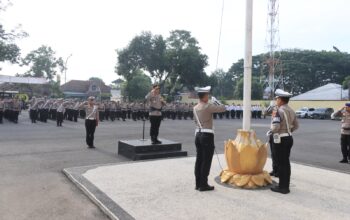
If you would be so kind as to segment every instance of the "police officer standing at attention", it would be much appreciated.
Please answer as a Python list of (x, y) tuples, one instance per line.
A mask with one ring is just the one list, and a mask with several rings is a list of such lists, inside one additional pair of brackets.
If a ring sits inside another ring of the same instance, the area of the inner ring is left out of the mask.
[(219, 102), (213, 97), (212, 98), (213, 103), (209, 103), (209, 93), (211, 88), (212, 87), (208, 86), (203, 88), (194, 88), (197, 92), (199, 99), (199, 103), (193, 108), (194, 118), (196, 125), (195, 144), (197, 153), (195, 165), (195, 173), (196, 185), (195, 189), (201, 191), (207, 191), (214, 190), (214, 186), (208, 185), (208, 176), (210, 172), (211, 165), (215, 147), (214, 142), (213, 117), (213, 113), (222, 113), (226, 111), (226, 107)]
[(272, 191), (284, 194), (288, 194), (290, 191), (289, 189), (291, 172), (290, 155), (291, 149), (293, 145), (293, 141), (292, 132), (298, 129), (299, 126), (295, 112), (288, 106), (289, 99), (293, 95), (278, 88), (275, 93), (276, 97), (276, 107), (272, 114), (271, 129), (270, 133), (271, 133), (273, 140), (271, 143), (276, 154), (277, 166), (277, 170), (279, 178), (279, 185), (271, 188)]
[(154, 85), (152, 91), (147, 94), (145, 98), (146, 100), (149, 104), (150, 109), (149, 114), (150, 122), (151, 124), (150, 133), (152, 144), (161, 144), (162, 142), (158, 140), (159, 128), (161, 123), (162, 117), (162, 107), (166, 104), (160, 94), (160, 89), (159, 85)]
[(346, 103), (344, 107), (337, 111), (338, 112), (333, 113), (333, 116), (340, 117), (342, 117), (341, 136), (341, 149), (343, 157), (344, 158), (340, 161), (338, 162), (343, 163), (348, 163), (350, 158), (350, 103)]
[(87, 99), (89, 100), (84, 102), (79, 106), (85, 108), (86, 116), (85, 124), (86, 132), (86, 143), (88, 146), (88, 148), (95, 148), (94, 143), (94, 134), (99, 122), (99, 108), (94, 102), (95, 98), (91, 96)]

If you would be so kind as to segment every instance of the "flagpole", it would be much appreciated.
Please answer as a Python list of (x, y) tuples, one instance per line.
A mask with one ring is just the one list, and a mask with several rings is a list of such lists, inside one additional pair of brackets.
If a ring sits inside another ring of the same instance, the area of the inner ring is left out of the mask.
[(246, 0), (246, 7), (245, 40), (245, 46), (244, 69), (244, 80), (243, 103), (243, 130), (246, 131), (250, 131), (251, 125), (251, 92), (252, 70), (252, 28), (253, 6), (253, 0)]

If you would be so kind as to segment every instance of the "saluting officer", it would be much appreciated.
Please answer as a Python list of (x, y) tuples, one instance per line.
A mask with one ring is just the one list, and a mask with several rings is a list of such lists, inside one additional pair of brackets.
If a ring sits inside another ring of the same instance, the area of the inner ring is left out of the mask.
[(88, 146), (88, 148), (95, 148), (94, 143), (94, 134), (99, 122), (99, 107), (95, 104), (94, 100), (96, 99), (92, 96), (91, 96), (87, 99), (89, 100), (84, 102), (79, 106), (85, 108), (86, 116), (85, 122), (86, 134), (86, 143)]
[(338, 112), (333, 113), (333, 116), (340, 117), (342, 117), (341, 134), (341, 150), (343, 157), (344, 158), (340, 161), (338, 162), (343, 163), (348, 163), (350, 158), (350, 103), (346, 103), (344, 107), (337, 111)]
[(196, 190), (205, 191), (214, 190), (213, 186), (208, 185), (208, 176), (209, 174), (215, 147), (214, 142), (213, 117), (213, 113), (221, 113), (226, 111), (225, 106), (220, 103), (213, 96), (212, 99), (213, 103), (209, 103), (209, 93), (211, 88), (212, 87), (208, 86), (203, 88), (195, 88), (198, 94), (199, 98), (199, 103), (193, 108), (194, 118), (196, 124), (195, 141), (196, 149), (197, 153), (195, 167)]
[(162, 118), (162, 107), (166, 104), (160, 94), (160, 89), (159, 85), (154, 85), (151, 91), (147, 94), (145, 98), (148, 103), (150, 108), (149, 115), (151, 125), (150, 129), (150, 133), (152, 144), (161, 144), (162, 142), (158, 140), (159, 130)]
[(272, 144), (274, 149), (277, 162), (277, 170), (279, 178), (279, 185), (271, 188), (272, 191), (284, 194), (288, 194), (290, 191), (289, 189), (291, 172), (290, 155), (291, 149), (293, 145), (293, 141), (292, 132), (298, 129), (299, 126), (295, 112), (288, 106), (289, 99), (293, 95), (278, 88), (275, 93), (276, 97), (276, 107), (272, 114), (271, 129), (271, 133), (273, 140), (269, 143)]

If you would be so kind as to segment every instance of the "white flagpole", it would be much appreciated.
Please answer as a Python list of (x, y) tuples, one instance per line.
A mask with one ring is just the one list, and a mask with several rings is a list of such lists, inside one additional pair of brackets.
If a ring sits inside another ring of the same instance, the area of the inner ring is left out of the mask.
[(243, 130), (246, 131), (250, 131), (251, 123), (251, 92), (252, 70), (252, 28), (253, 6), (253, 0), (246, 0), (246, 17), (245, 40), (245, 47), (244, 70), (244, 80), (243, 103), (244, 106), (243, 111)]

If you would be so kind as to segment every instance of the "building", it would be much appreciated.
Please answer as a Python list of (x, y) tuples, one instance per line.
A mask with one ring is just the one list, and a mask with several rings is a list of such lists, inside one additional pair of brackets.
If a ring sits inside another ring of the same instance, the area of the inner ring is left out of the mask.
[(0, 75), (0, 97), (9, 97), (18, 96), (28, 101), (29, 97), (36, 96), (50, 96), (52, 92), (50, 88), (50, 84), (46, 78), (30, 77), (21, 77), (4, 75)]
[(348, 90), (344, 90), (341, 85), (333, 83), (330, 83), (325, 85), (309, 91), (299, 95), (292, 97), (291, 100), (296, 101), (332, 101), (349, 100), (349, 92)]
[(60, 86), (60, 88), (65, 98), (78, 98), (85, 99), (90, 96), (94, 96), (98, 99), (110, 99), (111, 95), (111, 88), (104, 83), (103, 81), (96, 79), (92, 80), (88, 80), (86, 81), (80, 80), (72, 80)]

